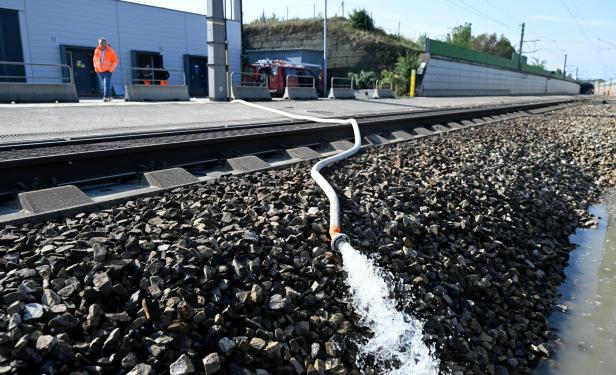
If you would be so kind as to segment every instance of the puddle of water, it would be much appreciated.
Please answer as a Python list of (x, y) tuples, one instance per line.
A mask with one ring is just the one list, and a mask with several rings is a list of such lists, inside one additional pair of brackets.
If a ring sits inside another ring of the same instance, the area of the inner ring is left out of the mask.
[(562, 295), (557, 304), (566, 307), (566, 312), (556, 311), (550, 317), (550, 324), (559, 336), (558, 349), (553, 359), (540, 363), (535, 375), (616, 374), (616, 190), (612, 190), (602, 197), (599, 204), (591, 206), (589, 210), (593, 215), (600, 218), (597, 229), (578, 229), (570, 240), (578, 246), (570, 255), (569, 265), (566, 270), (567, 278), (559, 290)]

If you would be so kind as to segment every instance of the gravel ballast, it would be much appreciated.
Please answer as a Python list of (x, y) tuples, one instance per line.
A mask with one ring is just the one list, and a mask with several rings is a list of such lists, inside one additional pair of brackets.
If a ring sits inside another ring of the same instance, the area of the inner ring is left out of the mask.
[[(310, 164), (304, 163), (290, 167), (237, 176), (225, 176), (214, 182), (174, 190), (159, 196), (137, 199), (111, 209), (50, 222), (10, 226), (0, 229), (0, 374), (25, 373), (233, 374), (302, 374), (384, 372), (381, 368), (371, 369), (371, 358), (356, 358), (356, 344), (371, 333), (359, 325), (347, 293), (340, 255), (330, 250), (327, 235), (328, 202), (309, 175)], [(549, 355), (554, 337), (547, 322), (572, 246), (567, 239), (577, 226), (593, 226), (594, 220), (584, 211), (604, 187), (616, 185), (616, 119), (614, 106), (578, 106), (541, 117), (523, 118), (401, 144), (369, 149), (325, 173), (341, 194), (343, 228), (357, 249), (371, 256), (386, 272), (400, 309), (424, 321), (424, 340), (435, 347), (442, 369), (453, 373), (502, 374), (531, 372), (540, 358)]]

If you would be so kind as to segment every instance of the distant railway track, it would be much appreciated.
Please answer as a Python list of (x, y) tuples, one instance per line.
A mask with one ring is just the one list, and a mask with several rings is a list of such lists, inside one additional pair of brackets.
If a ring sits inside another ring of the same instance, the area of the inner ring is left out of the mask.
[[(301, 146), (312, 146), (338, 140), (353, 138), (349, 126), (316, 124), (308, 122), (283, 122), (271, 124), (261, 124), (205, 129), (178, 130), (148, 133), (138, 133), (97, 137), (16, 143), (0, 145), (0, 196), (10, 197), (19, 192), (69, 184), (85, 184), (120, 178), (133, 178), (146, 171), (181, 166), (189, 169), (224, 162), (227, 158), (249, 154), (264, 154)], [(541, 111), (547, 107), (552, 109), (571, 104), (571, 100), (517, 104), (390, 114), (379, 114), (357, 117), (364, 136), (378, 134), (386, 136), (394, 131), (409, 130), (421, 127), (486, 118), (523, 111)]]

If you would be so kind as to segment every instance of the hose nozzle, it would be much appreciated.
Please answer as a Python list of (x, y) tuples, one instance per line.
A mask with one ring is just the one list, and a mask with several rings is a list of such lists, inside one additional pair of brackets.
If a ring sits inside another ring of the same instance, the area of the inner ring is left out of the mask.
[(339, 251), (340, 247), (342, 243), (350, 243), (350, 239), (346, 235), (341, 233), (337, 233), (336, 235), (332, 236), (331, 246), (333, 250), (338, 251)]

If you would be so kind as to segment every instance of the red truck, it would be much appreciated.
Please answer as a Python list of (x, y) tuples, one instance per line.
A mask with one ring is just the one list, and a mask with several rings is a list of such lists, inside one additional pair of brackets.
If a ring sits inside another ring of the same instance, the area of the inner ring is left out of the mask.
[(314, 64), (295, 64), (288, 61), (280, 60), (260, 60), (252, 64), (245, 66), (244, 71), (248, 74), (244, 74), (242, 78), (246, 84), (251, 81), (255, 82), (258, 80), (265, 83), (266, 76), (269, 86), (269, 90), (272, 95), (280, 97), (284, 95), (288, 76), (288, 81), (289, 85), (300, 86), (311, 86), (314, 84), (319, 95), (323, 97), (323, 70), (322, 66)]

